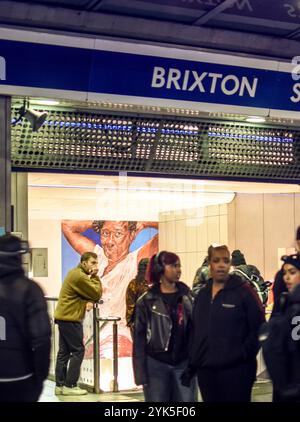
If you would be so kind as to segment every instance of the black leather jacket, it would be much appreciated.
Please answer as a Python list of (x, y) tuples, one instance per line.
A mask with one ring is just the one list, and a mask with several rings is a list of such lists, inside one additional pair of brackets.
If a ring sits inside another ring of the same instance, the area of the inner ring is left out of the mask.
[[(155, 353), (167, 352), (171, 336), (172, 328), (172, 320), (169, 314), (166, 306), (161, 296), (159, 286), (153, 286), (151, 289), (139, 298), (136, 307), (134, 331), (133, 354), (133, 366), (136, 385), (146, 384), (148, 379), (146, 359), (147, 355), (155, 356)], [(188, 326), (191, 321), (193, 300), (189, 287), (182, 282), (178, 282), (177, 287), (179, 291), (179, 300), (182, 304), (183, 314), (183, 324), (186, 335), (188, 333)]]

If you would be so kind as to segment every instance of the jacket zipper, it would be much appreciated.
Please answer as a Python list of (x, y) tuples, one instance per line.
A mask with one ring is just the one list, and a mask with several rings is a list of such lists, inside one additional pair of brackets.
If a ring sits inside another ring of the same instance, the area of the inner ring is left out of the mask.
[(168, 337), (166, 345), (164, 349), (166, 352), (168, 349), (171, 336), (171, 334), (173, 326), (172, 321), (169, 315), (166, 315), (161, 313), (154, 310), (151, 311), (156, 314), (164, 317), (169, 319), (170, 321), (170, 328)]

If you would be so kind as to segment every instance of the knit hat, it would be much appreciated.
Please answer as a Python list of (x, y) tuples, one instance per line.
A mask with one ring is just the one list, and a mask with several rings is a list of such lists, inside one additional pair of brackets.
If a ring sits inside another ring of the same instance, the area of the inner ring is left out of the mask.
[(300, 255), (298, 254), (291, 254), (293, 255), (288, 255), (282, 256), (281, 260), (283, 261), (283, 265), (288, 264), (292, 265), (298, 269), (300, 272)]
[(6, 234), (0, 237), (0, 262), (12, 263), (13, 262), (19, 263), (22, 262), (21, 255), (25, 254), (25, 253), (29, 252), (29, 248), (28, 243), (22, 240), (18, 237), (11, 234)]
[(16, 273), (23, 273), (22, 260), (22, 254), (29, 252), (29, 247), (28, 242), (23, 241), (19, 238), (10, 234), (5, 234), (7, 235), (0, 236), (0, 282), (7, 276)]
[(240, 250), (234, 250), (232, 253), (232, 264), (233, 266), (246, 265), (246, 261), (244, 256)]
[(10, 257), (18, 256), (25, 253), (29, 252), (29, 249), (28, 242), (23, 241), (19, 238), (15, 236), (10, 234), (5, 234), (7, 235), (0, 236), (0, 258), (4, 259)]

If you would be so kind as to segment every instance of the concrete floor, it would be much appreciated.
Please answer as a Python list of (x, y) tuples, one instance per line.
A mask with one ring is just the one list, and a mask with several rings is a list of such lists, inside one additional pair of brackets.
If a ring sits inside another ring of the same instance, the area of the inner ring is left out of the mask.
[[(70, 396), (55, 396), (54, 392), (55, 382), (48, 380), (45, 383), (43, 391), (39, 401), (42, 402), (138, 402), (143, 401), (143, 394), (141, 390), (126, 391), (115, 393), (108, 393), (94, 394), (90, 393), (84, 396), (79, 396), (74, 397)], [(272, 398), (272, 387), (271, 382), (267, 380), (261, 379), (256, 382), (253, 388), (252, 401), (255, 402), (271, 402)]]

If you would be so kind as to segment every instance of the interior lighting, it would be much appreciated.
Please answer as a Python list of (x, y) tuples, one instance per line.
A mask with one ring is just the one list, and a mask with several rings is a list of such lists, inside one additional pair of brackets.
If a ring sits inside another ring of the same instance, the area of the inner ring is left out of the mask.
[(246, 118), (246, 122), (255, 123), (262, 123), (266, 122), (266, 119), (264, 117), (254, 116), (248, 116), (250, 117)]
[(47, 99), (43, 100), (33, 100), (32, 102), (37, 105), (50, 106), (55, 106), (60, 104), (60, 102), (56, 100), (50, 100)]

